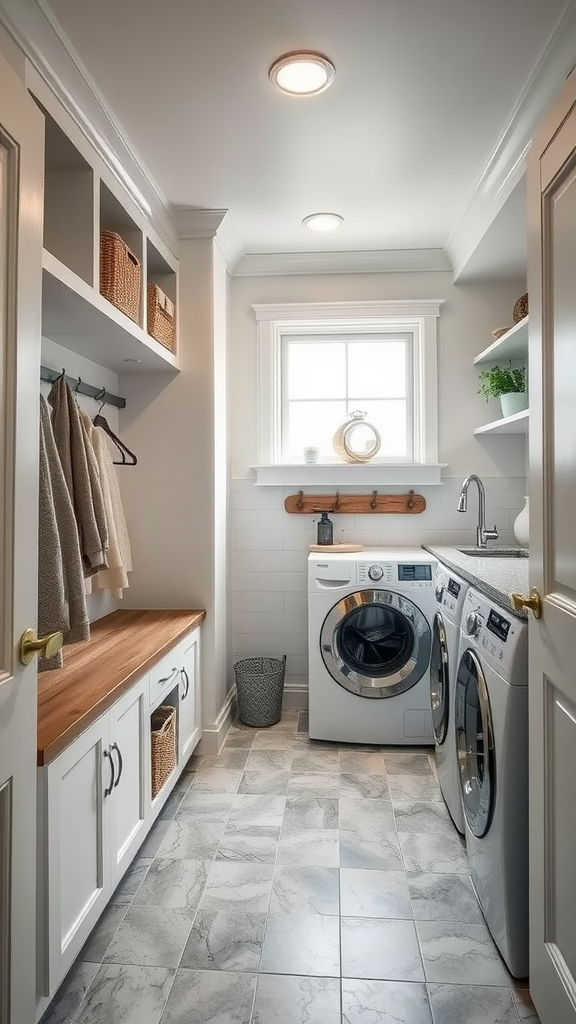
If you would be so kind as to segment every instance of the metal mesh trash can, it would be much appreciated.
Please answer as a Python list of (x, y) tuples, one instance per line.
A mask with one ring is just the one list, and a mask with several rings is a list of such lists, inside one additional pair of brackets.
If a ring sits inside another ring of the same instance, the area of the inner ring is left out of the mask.
[(244, 659), (234, 664), (237, 693), (239, 718), (242, 723), (254, 727), (267, 727), (276, 724), (281, 718), (286, 656), (281, 659), (262, 657)]

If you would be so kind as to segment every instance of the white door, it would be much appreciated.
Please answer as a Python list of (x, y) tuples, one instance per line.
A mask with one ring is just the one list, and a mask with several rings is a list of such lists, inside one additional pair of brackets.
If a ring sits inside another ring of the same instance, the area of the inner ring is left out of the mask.
[(10, 67), (0, 59), (0, 1020), (1, 1024), (30, 1024), (35, 1015), (35, 866), (36, 661), (24, 668), (18, 660), (18, 644), (23, 632), (37, 623), (37, 495), (38, 407), (40, 348), (43, 151), (43, 118)]
[(576, 474), (576, 75), (571, 75), (558, 102), (533, 140), (528, 163), (529, 213), (530, 379), (530, 489), (531, 497), (530, 576), (542, 599), (542, 618), (530, 617), (530, 765), (531, 991), (543, 1024), (576, 1024)]

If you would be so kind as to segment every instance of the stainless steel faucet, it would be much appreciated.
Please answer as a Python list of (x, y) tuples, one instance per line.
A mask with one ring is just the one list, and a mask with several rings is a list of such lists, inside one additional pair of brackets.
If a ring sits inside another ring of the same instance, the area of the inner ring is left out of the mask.
[(478, 524), (476, 530), (476, 543), (478, 548), (487, 548), (487, 541), (499, 539), (496, 524), (492, 530), (486, 529), (485, 520), (485, 490), (482, 481), (476, 474), (470, 474), (463, 482), (457, 508), (459, 512), (467, 512), (467, 495), (469, 484), (473, 481), (477, 484), (479, 498), (478, 509)]

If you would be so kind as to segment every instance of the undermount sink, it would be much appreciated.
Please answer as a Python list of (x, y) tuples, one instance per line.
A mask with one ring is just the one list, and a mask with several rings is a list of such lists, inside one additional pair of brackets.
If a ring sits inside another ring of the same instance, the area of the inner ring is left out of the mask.
[(491, 548), (481, 549), (474, 547), (458, 548), (458, 550), (463, 554), (474, 557), (491, 558), (529, 558), (529, 550), (520, 548)]

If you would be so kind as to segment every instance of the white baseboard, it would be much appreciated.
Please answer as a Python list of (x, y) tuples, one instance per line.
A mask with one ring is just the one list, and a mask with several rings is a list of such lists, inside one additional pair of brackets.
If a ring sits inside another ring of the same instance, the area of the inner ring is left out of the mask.
[(292, 686), (285, 686), (284, 689), (282, 707), (287, 708), (308, 709), (309, 698), (308, 693), (308, 687), (305, 685), (296, 685)]
[(202, 737), (193, 754), (200, 756), (218, 754), (221, 750), (232, 724), (237, 714), (236, 686), (234, 686), (228, 693), (224, 704), (214, 725), (203, 728)]

